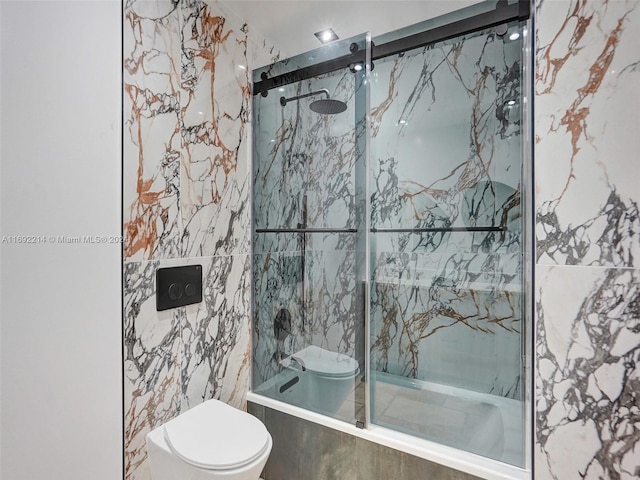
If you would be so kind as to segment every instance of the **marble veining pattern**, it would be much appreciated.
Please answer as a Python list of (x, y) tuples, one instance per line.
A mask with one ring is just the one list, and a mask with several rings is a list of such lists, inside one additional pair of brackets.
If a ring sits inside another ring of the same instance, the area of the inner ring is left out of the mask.
[(184, 350), (182, 368), (182, 408), (189, 408), (211, 398), (217, 398), (239, 408), (245, 408), (246, 394), (249, 388), (250, 338), (249, 308), (250, 302), (250, 272), (248, 255), (210, 257), (205, 263), (203, 283), (203, 303), (185, 307), (185, 322), (181, 330), (181, 339)]
[(248, 26), (233, 21), (233, 17), (225, 16), (208, 4), (199, 0), (181, 1), (182, 19), (182, 65), (181, 86), (184, 94), (181, 106), (182, 121), (181, 130), (184, 153), (181, 177), (189, 180), (181, 188), (181, 211), (184, 227), (182, 234), (182, 256), (203, 256), (248, 252), (248, 223), (247, 132), (249, 124), (250, 100)]
[(131, 1), (124, 6), (123, 19), (124, 41), (124, 169), (125, 240), (124, 249), (126, 259), (161, 258), (178, 256), (180, 249), (178, 232), (183, 227), (179, 211), (180, 167), (182, 154), (180, 128), (180, 50), (179, 11), (173, 3)]
[[(260, 229), (295, 228), (355, 228), (357, 219), (354, 170), (356, 161), (355, 110), (355, 74), (345, 70), (287, 86), (284, 92), (273, 91), (266, 97), (254, 96), (255, 127), (254, 142), (254, 227)], [(254, 233), (254, 277), (253, 384), (255, 389), (282, 370), (280, 357), (292, 354), (308, 345), (315, 345), (352, 356), (362, 351), (363, 325), (357, 297), (355, 253), (356, 237), (353, 233), (314, 234), (284, 233)], [(347, 103), (347, 111), (338, 115), (320, 115), (310, 110), (309, 105), (315, 98), (288, 102), (284, 108), (279, 104), (280, 95), (287, 98), (327, 88), (331, 96)], [(292, 317), (286, 329), (276, 328), (278, 314), (283, 308)]]
[(155, 270), (160, 266), (159, 262), (125, 263), (124, 278), (124, 336), (125, 454), (125, 479), (140, 479), (149, 478), (145, 439), (145, 435), (154, 428), (176, 416), (180, 412), (181, 399), (180, 364), (181, 354), (180, 327), (183, 321), (183, 311), (155, 312)]
[[(509, 279), (518, 275), (506, 275), (508, 282), (501, 281), (501, 273), (488, 270), (477, 274), (472, 270), (480, 255), (447, 255), (437, 270), (425, 269), (425, 260), (433, 262), (432, 255), (402, 253), (404, 254), (379, 254), (375, 287), (372, 291), (372, 312), (377, 323), (373, 324), (372, 360), (376, 370), (406, 377), (421, 379), (516, 399), (522, 398), (521, 369), (520, 357), (523, 310), (521, 287)], [(477, 264), (485, 267), (495, 259), (485, 258)], [(519, 261), (521, 255), (515, 254), (515, 263)]]
[[(130, 262), (125, 265), (125, 317), (124, 334), (125, 356), (125, 437), (126, 479), (147, 479), (145, 435), (151, 430), (172, 418), (181, 412), (210, 398), (220, 399), (238, 408), (245, 408), (250, 373), (249, 272), (249, 255), (235, 255), (194, 259), (147, 262)], [(203, 265), (203, 303), (159, 312), (155, 311), (155, 272), (157, 268), (199, 263)]]
[(640, 368), (640, 269), (571, 268), (538, 266), (539, 294), (537, 299), (536, 400), (537, 446), (536, 479), (631, 479), (640, 476)]
[(640, 256), (640, 170), (631, 167), (631, 154), (640, 148), (640, 139), (637, 121), (638, 98), (637, 89), (640, 61), (635, 42), (640, 7), (636, 0), (626, 1), (579, 1), (539, 2), (537, 9), (539, 19), (536, 82), (536, 165), (537, 223), (536, 234), (538, 263), (553, 265), (598, 265), (608, 267), (638, 267)]
[(198, 0), (176, 2), (131, 1), (125, 5), (125, 189), (125, 259), (130, 260), (156, 259), (248, 253), (249, 203), (247, 134), (250, 118), (250, 65), (269, 61), (276, 53), (249, 39), (248, 26), (224, 12), (216, 3)]
[(490, 30), (413, 51), (376, 62), (371, 89), (372, 121), (371, 223), (376, 228), (435, 228), (500, 227), (495, 232), (376, 233), (372, 248), (376, 256), (372, 271), (371, 317), (373, 366), (379, 371), (520, 399), (522, 395), (521, 379), (522, 289), (521, 191), (522, 173), (522, 42), (507, 40), (511, 33), (522, 30), (522, 25), (513, 25), (504, 37)]
[[(124, 156), (125, 286), (124, 290), (125, 400), (125, 476), (127, 480), (149, 480), (145, 441), (146, 433), (185, 410), (210, 398), (217, 398), (242, 409), (249, 386), (250, 331), (249, 314), (249, 229), (248, 136), (251, 107), (249, 70), (277, 59), (277, 51), (251, 33), (247, 25), (216, 2), (200, 0), (164, 1), (128, 0), (123, 6), (124, 50)], [(155, 311), (155, 269), (188, 264), (203, 264), (203, 303), (162, 312)]]
[(535, 471), (538, 480), (606, 479), (634, 479), (640, 477), (640, 413), (639, 407), (640, 303), (638, 259), (640, 254), (640, 170), (637, 163), (640, 140), (637, 120), (640, 98), (637, 93), (640, 59), (636, 42), (640, 31), (640, 4), (637, 0), (603, 1), (537, 1), (536, 14), (537, 65), (535, 77), (536, 241), (536, 320), (535, 365), (536, 400)]

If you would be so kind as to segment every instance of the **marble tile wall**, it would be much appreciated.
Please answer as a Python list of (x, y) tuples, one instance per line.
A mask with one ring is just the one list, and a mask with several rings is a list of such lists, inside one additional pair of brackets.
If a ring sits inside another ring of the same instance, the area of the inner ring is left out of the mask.
[[(246, 24), (211, 0), (184, 0), (179, 2), (131, 0), (123, 3), (124, 51), (124, 220), (125, 224), (124, 267), (125, 479), (148, 480), (145, 434), (188, 408), (210, 398), (217, 398), (244, 409), (249, 385), (250, 334), (249, 191), (248, 175), (251, 98), (249, 72), (260, 65), (273, 63), (278, 53), (252, 34)], [(158, 313), (155, 308), (155, 274), (156, 268), (192, 264), (203, 265), (203, 302)]]
[[(345, 70), (289, 85), (277, 91), (273, 89), (267, 97), (254, 96), (254, 106), (256, 131), (254, 137), (254, 221), (256, 229), (308, 228), (355, 229), (357, 221), (355, 183), (356, 139), (354, 131), (356, 85), (355, 74)], [(356, 259), (356, 235), (352, 233), (315, 233), (303, 235), (296, 233), (255, 233), (254, 238), (254, 279), (253, 384), (255, 390), (281, 371), (280, 357), (293, 354), (310, 344), (352, 356), (362, 355), (363, 327), (357, 304)], [(283, 108), (279, 100), (281, 96), (288, 98), (326, 88), (332, 98), (345, 102), (348, 110), (337, 115), (321, 115), (309, 109), (311, 103), (323, 95), (287, 102)], [(273, 329), (280, 309), (287, 310), (290, 319), (280, 335)], [(349, 53), (349, 43), (345, 43), (343, 55)], [(280, 63), (273, 68), (283, 68)]]
[(536, 2), (535, 141), (536, 279), (535, 385), (535, 480), (630, 479), (640, 477), (640, 170), (638, 159), (640, 136), (638, 113), (640, 109), (640, 52), (637, 47), (640, 34), (640, 3), (636, 0), (543, 0)]

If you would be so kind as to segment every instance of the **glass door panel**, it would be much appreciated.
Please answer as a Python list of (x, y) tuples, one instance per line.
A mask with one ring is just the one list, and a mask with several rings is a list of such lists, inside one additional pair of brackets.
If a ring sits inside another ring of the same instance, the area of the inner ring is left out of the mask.
[(253, 199), (253, 391), (352, 423), (364, 420), (362, 375), (364, 371), (364, 295), (365, 273), (364, 190), (365, 176), (363, 143), (366, 97), (366, 70), (359, 68), (367, 60), (368, 35), (361, 35), (273, 65), (254, 72)]
[(370, 165), (371, 207), (370, 260), (371, 422), (523, 467), (523, 273), (523, 226), (522, 201), (524, 136), (523, 131), (523, 45), (524, 23), (514, 22), (375, 60), (371, 80), (371, 156)]

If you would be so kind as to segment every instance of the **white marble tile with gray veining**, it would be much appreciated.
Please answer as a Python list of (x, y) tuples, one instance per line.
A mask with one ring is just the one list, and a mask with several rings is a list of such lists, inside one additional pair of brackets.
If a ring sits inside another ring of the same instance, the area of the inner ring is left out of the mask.
[[(248, 133), (250, 118), (250, 70), (276, 59), (279, 53), (251, 31), (243, 21), (214, 1), (154, 2), (130, 0), (123, 7), (124, 93), (124, 214), (125, 300), (124, 351), (125, 385), (125, 473), (127, 480), (149, 480), (145, 443), (145, 433), (188, 408), (209, 398), (219, 398), (235, 406), (243, 408), (249, 381), (250, 332), (249, 317), (249, 232)], [(164, 312), (155, 312), (155, 270), (160, 267), (202, 263), (205, 269), (203, 303)]]
[(145, 480), (149, 478), (145, 437), (148, 432), (174, 417), (180, 412), (181, 400), (180, 374), (182, 350), (180, 331), (184, 318), (184, 311), (180, 310), (156, 311), (155, 270), (160, 267), (160, 262), (134, 262), (126, 263), (124, 269), (124, 323), (123, 327), (124, 365), (124, 391), (125, 479), (130, 480)]
[(537, 2), (536, 101), (536, 266), (536, 436), (535, 454), (536, 476), (544, 479), (638, 478), (640, 474), (640, 450), (638, 398), (639, 322), (638, 261), (640, 255), (639, 174), (636, 158), (640, 143), (637, 126), (637, 113), (640, 103), (636, 90), (640, 73), (637, 39), (640, 28), (640, 3), (636, 0), (606, 1), (545, 1)]
[(183, 351), (181, 367), (182, 377), (183, 408), (189, 408), (211, 398), (216, 398), (238, 408), (244, 408), (249, 387), (250, 365), (250, 321), (249, 317), (250, 291), (249, 255), (233, 255), (201, 259), (203, 264), (203, 299), (201, 303), (185, 307), (185, 322), (181, 332)]
[(536, 474), (542, 479), (556, 479), (560, 480), (609, 478), (628, 479), (637, 478), (640, 473), (640, 405), (638, 399), (640, 383), (640, 271), (636, 269), (568, 268), (560, 266), (551, 267), (539, 265), (537, 269), (536, 386)]
[(248, 252), (248, 137), (250, 114), (250, 83), (249, 79), (250, 47), (248, 26), (233, 16), (225, 14), (217, 4), (198, 0), (180, 3), (181, 25), (181, 85), (182, 89), (181, 126), (183, 157), (181, 176), (184, 180), (181, 190), (181, 212), (185, 229), (181, 239), (183, 256), (205, 256)]

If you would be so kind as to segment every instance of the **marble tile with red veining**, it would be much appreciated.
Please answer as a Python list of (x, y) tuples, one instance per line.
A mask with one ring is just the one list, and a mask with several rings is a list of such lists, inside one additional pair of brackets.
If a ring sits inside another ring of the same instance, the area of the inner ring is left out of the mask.
[(123, 15), (124, 119), (124, 137), (123, 141), (124, 161), (123, 173), (124, 219), (124, 253), (127, 260), (159, 259), (177, 256), (179, 249), (181, 221), (179, 214), (179, 192), (180, 186), (179, 169), (181, 154), (180, 121), (180, 33), (178, 27), (178, 10), (173, 2), (154, 2), (135, 0), (126, 4)]
[(640, 170), (637, 165), (637, 153), (640, 149), (640, 130), (637, 119), (640, 102), (637, 87), (640, 80), (640, 57), (636, 41), (640, 33), (640, 2), (636, 0), (580, 1), (575, 0), (547, 1), (537, 3), (537, 42), (535, 82), (535, 109), (536, 215), (537, 261), (543, 264), (588, 265), (638, 267), (640, 260)]
[(184, 157), (181, 169), (181, 204), (184, 227), (182, 255), (192, 257), (248, 252), (248, 219), (249, 209), (247, 175), (250, 90), (247, 52), (248, 46), (248, 26), (231, 15), (227, 15), (214, 3), (195, 0), (181, 4), (181, 22), (183, 40), (181, 81), (185, 97), (181, 108)]

